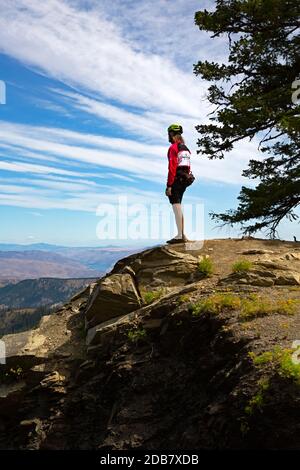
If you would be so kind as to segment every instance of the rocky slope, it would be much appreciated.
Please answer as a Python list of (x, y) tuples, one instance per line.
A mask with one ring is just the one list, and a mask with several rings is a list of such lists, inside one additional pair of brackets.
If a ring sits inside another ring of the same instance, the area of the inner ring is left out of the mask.
[[(37, 329), (4, 337), (7, 350), (7, 364), (0, 366), (0, 449), (165, 449), (228, 448), (300, 448), (300, 356), (298, 346), (300, 342), (300, 243), (252, 239), (205, 240), (203, 247), (190, 243), (174, 246), (160, 246), (132, 255), (117, 262), (112, 271), (77, 295), (53, 315), (44, 317)], [(215, 270), (209, 277), (205, 275), (210, 265), (212, 261)]]
[(21, 332), (36, 327), (43, 316), (51, 313), (68, 300), (73, 295), (81, 289), (85, 288), (92, 282), (96, 280), (91, 278), (60, 279), (52, 278), (41, 278), (37, 279), (29, 279), (18, 282), (8, 284), (0, 288), (0, 339), (4, 334)]
[(0, 308), (32, 308), (42, 306), (49, 306), (64, 302), (81, 289), (85, 288), (89, 284), (96, 279), (94, 278), (76, 278), (72, 279), (46, 278), (40, 278), (36, 279), (27, 279), (16, 283), (12, 283), (0, 288)]

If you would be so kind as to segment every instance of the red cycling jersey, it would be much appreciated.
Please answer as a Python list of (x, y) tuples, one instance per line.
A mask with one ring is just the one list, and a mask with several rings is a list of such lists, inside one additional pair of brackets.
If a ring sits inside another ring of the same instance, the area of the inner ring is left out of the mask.
[[(169, 147), (168, 152), (168, 172), (167, 187), (171, 186), (174, 182), (178, 165), (178, 153), (179, 151), (178, 146), (180, 145), (182, 146), (184, 151), (188, 151), (190, 154), (190, 152), (187, 147), (183, 144), (174, 143)], [(184, 166), (187, 166), (190, 168), (190, 164)]]

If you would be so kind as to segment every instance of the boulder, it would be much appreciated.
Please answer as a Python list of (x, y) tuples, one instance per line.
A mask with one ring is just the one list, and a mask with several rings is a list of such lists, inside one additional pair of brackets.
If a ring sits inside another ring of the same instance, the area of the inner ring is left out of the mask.
[(88, 329), (86, 339), (86, 344), (88, 348), (88, 351), (91, 351), (91, 347), (95, 346), (95, 345), (104, 347), (108, 345), (111, 341), (117, 330), (119, 330), (123, 327), (129, 324), (135, 317), (135, 313), (131, 311), (131, 313), (114, 318), (101, 323), (93, 327)]
[(198, 259), (190, 254), (177, 251), (165, 246), (150, 249), (123, 259), (117, 262), (113, 268), (112, 273), (120, 273), (129, 268), (134, 271), (136, 280), (139, 286), (148, 289), (164, 286), (179, 286), (194, 281), (194, 276), (197, 270)]
[(178, 295), (196, 292), (199, 286), (198, 281), (186, 286), (175, 288), (163, 297), (158, 299), (149, 305), (145, 305), (127, 314), (112, 318), (89, 328), (87, 332), (86, 341), (87, 349), (89, 353), (102, 351), (103, 352), (112, 347), (114, 342), (120, 338), (129, 328), (131, 329), (138, 324), (144, 329), (148, 331), (152, 331), (159, 330), (166, 316), (178, 306)]
[(300, 285), (300, 272), (290, 271), (279, 275), (278, 276), (275, 280), (275, 284), (278, 285)]
[(255, 262), (255, 265), (257, 265), (267, 269), (276, 270), (288, 270), (290, 269), (289, 266), (279, 261), (275, 260), (259, 260)]
[(243, 284), (256, 286), (267, 287), (274, 285), (274, 279), (271, 277), (266, 276), (266, 277), (261, 274), (256, 273), (244, 272), (238, 273), (233, 273), (225, 278), (221, 279), (219, 283), (222, 284), (226, 283), (227, 284)]
[(90, 299), (85, 313), (88, 327), (91, 327), (115, 317), (126, 314), (139, 308), (142, 302), (133, 278), (129, 273), (124, 273), (122, 274), (112, 274), (100, 280), (98, 284), (94, 289)]
[(43, 347), (46, 337), (37, 329), (12, 334), (8, 334), (2, 337), (1, 340), (5, 346), (5, 364), (8, 367), (31, 367), (39, 363), (43, 360), (42, 357)]

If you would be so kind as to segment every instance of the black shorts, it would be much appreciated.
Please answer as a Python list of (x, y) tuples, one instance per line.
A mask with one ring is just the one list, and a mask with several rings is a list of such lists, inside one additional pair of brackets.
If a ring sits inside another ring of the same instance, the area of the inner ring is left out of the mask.
[(186, 186), (182, 184), (175, 179), (175, 180), (172, 186), (171, 187), (171, 196), (168, 196), (169, 200), (170, 203), (173, 204), (177, 203), (181, 203), (183, 195), (186, 189)]

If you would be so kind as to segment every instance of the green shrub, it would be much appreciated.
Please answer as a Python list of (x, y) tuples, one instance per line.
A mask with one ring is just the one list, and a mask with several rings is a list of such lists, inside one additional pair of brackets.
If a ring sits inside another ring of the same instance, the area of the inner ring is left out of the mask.
[(240, 318), (244, 320), (250, 320), (257, 317), (273, 314), (278, 314), (291, 315), (297, 312), (297, 307), (300, 303), (300, 300), (296, 299), (282, 299), (276, 300), (265, 298), (253, 293), (247, 296), (242, 297), (237, 294), (225, 292), (227, 293), (217, 293), (203, 299), (195, 303), (190, 305), (189, 309), (193, 315), (198, 315), (204, 313), (217, 314), (224, 310), (238, 310)]
[(23, 368), (21, 366), (17, 366), (14, 368), (10, 368), (7, 370), (0, 370), (0, 383), (4, 383), (22, 379), (24, 372)]
[(204, 258), (198, 262), (198, 266), (197, 267), (199, 272), (205, 277), (209, 277), (213, 274), (214, 268), (212, 260), (208, 257), (206, 257)]
[(160, 290), (150, 291), (144, 292), (142, 295), (144, 303), (147, 304), (149, 304), (160, 298), (164, 293), (165, 292), (164, 289), (158, 289)]
[(240, 315), (243, 319), (247, 319), (248, 320), (252, 318), (274, 314), (292, 315), (292, 314), (296, 313), (299, 300), (295, 299), (282, 299), (276, 300), (264, 298), (258, 296), (254, 294), (244, 299), (242, 303), (242, 307)]
[(188, 294), (185, 294), (181, 295), (178, 299), (178, 304), (181, 304), (189, 301), (190, 296)]
[(255, 395), (252, 396), (247, 405), (245, 408), (245, 413), (249, 415), (252, 415), (257, 408), (261, 411), (261, 410), (266, 401), (266, 393), (269, 388), (269, 380), (270, 379), (266, 378), (259, 381), (258, 382), (258, 390)]
[(130, 341), (135, 343), (142, 339), (146, 339), (145, 338), (147, 335), (147, 333), (145, 329), (141, 328), (142, 329), (134, 329), (127, 332), (127, 336)]
[(274, 356), (272, 351), (267, 351), (259, 355), (257, 355), (253, 352), (249, 352), (248, 354), (250, 358), (251, 358), (254, 365), (259, 366), (263, 366), (263, 365), (271, 363), (273, 360), (273, 356)]
[(240, 260), (237, 260), (232, 266), (232, 272), (237, 273), (241, 273), (249, 271), (252, 267), (253, 266), (251, 261), (244, 259)]
[(195, 316), (197, 316), (203, 313), (213, 314), (217, 314), (225, 309), (230, 310), (234, 310), (240, 307), (241, 299), (236, 295), (234, 295), (229, 293), (221, 294), (215, 294), (210, 296), (191, 305), (190, 308), (191, 313)]
[(254, 365), (258, 367), (262, 367), (266, 365), (272, 365), (280, 376), (282, 377), (291, 379), (296, 382), (300, 385), (300, 364), (293, 362), (292, 355), (294, 351), (291, 349), (285, 349), (278, 346), (270, 351), (266, 351), (261, 354), (257, 355), (255, 353), (251, 352), (248, 353), (252, 360)]
[(291, 350), (283, 350), (283, 354), (281, 356), (279, 363), (279, 371), (278, 371), (280, 376), (292, 379), (298, 383), (300, 386), (300, 364), (296, 363), (294, 363), (292, 359), (292, 355), (293, 351)]

